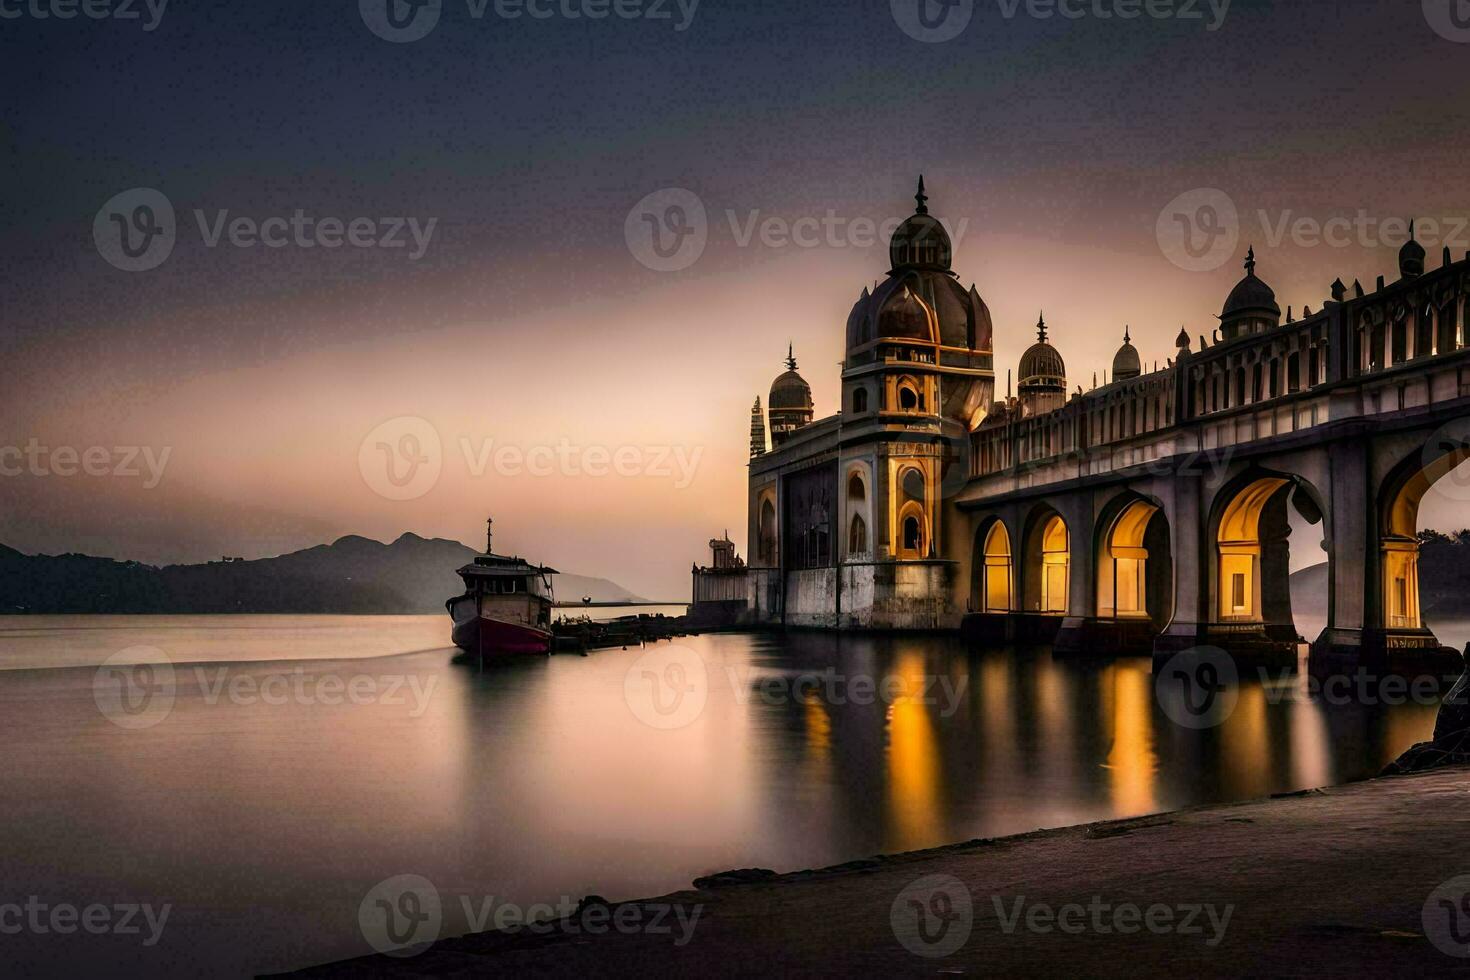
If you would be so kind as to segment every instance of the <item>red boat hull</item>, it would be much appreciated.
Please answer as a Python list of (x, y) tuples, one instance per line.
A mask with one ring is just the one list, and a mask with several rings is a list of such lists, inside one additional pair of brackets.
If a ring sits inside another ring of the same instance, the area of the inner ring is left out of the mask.
[(486, 617), (478, 619), (478, 651), (482, 654), (507, 654), (544, 655), (550, 652), (552, 644), (551, 632), (524, 625), (504, 622)]

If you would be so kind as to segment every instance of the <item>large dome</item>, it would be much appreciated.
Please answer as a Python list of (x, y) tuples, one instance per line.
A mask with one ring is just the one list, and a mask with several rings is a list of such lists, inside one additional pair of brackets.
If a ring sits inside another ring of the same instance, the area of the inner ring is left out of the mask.
[(1253, 312), (1269, 312), (1279, 318), (1281, 311), (1272, 288), (1255, 274), (1255, 264), (1253, 248), (1248, 253), (1245, 267), (1247, 274), (1234, 288), (1229, 295), (1222, 310), (1221, 319), (1228, 319), (1241, 314)]
[(916, 212), (896, 228), (890, 242), (890, 259), (892, 272), (907, 269), (925, 269), (948, 273), (952, 265), (952, 246), (950, 238), (941, 222), (928, 214), (923, 178), (921, 174), (916, 197)]
[(770, 390), (768, 408), (774, 411), (785, 409), (812, 410), (814, 406), (810, 387), (796, 370), (796, 364), (793, 351), (789, 348), (787, 362), (788, 370), (776, 378)]
[(1125, 325), (1125, 333), (1124, 342), (1114, 357), (1112, 368), (1112, 380), (1126, 380), (1139, 377), (1142, 372), (1141, 360), (1138, 352), (1132, 344), (1129, 330)]
[(1064, 361), (1059, 352), (1047, 342), (1047, 328), (1042, 316), (1038, 323), (1038, 341), (1025, 351), (1020, 360), (1019, 367), (1019, 384), (1023, 387), (1043, 386), (1066, 388), (1066, 373)]

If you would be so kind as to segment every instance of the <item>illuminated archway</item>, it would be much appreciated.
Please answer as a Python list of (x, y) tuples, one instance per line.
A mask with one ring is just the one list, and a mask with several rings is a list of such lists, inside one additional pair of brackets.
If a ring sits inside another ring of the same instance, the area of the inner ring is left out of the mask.
[(1068, 611), (1070, 560), (1070, 536), (1066, 521), (1047, 506), (1040, 516), (1034, 518), (1025, 537), (1022, 589), (1023, 609), (1048, 615), (1063, 615)]
[(1389, 480), (1383, 502), (1379, 546), (1380, 568), (1378, 587), (1383, 627), (1392, 630), (1425, 630), (1420, 606), (1419, 585), (1419, 511), (1425, 495), (1436, 482), (1470, 459), (1470, 424), (1463, 433), (1437, 433), (1438, 445), (1431, 445), (1399, 467), (1397, 475)]
[(1216, 614), (1221, 622), (1264, 622), (1262, 518), (1268, 505), (1290, 481), (1279, 477), (1262, 477), (1251, 482), (1233, 495), (1221, 515), (1216, 536), (1216, 553), (1217, 589)]
[(1006, 613), (1012, 611), (1012, 559), (1009, 535), (1003, 523), (997, 520), (992, 524), (984, 539), (980, 597), (982, 602), (981, 611), (988, 613)]
[(1123, 503), (1111, 521), (1104, 521), (1098, 549), (1097, 614), (1098, 618), (1134, 621), (1150, 621), (1156, 629), (1163, 629), (1172, 615), (1173, 591), (1173, 572), (1168, 523), (1159, 506), (1140, 496)]
[(773, 500), (768, 496), (762, 499), (758, 513), (758, 557), (761, 564), (767, 567), (774, 567), (776, 563), (776, 514)]
[(928, 557), (929, 547), (929, 528), (922, 504), (911, 500), (901, 508), (898, 515), (898, 555), (900, 559), (916, 560)]

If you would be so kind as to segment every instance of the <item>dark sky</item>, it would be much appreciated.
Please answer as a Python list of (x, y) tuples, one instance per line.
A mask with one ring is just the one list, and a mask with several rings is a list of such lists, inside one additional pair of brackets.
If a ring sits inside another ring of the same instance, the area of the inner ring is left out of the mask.
[[(1470, 215), (1465, 183), (1470, 46), (1448, 18), (1449, 0), (1234, 0), (1222, 19), (1202, 0), (1198, 19), (1101, 19), (1119, 0), (1088, 0), (1083, 18), (1035, 17), (1003, 0), (976, 0), (968, 27), (951, 41), (924, 44), (899, 28), (906, 0), (767, 2), (703, 0), (690, 17), (670, 0), (667, 19), (569, 19), (558, 0), (549, 19), (473, 17), (468, 0), (444, 0), (437, 26), (419, 41), (392, 44), (371, 33), (356, 0), (174, 0), (153, 28), (140, 0), (137, 20), (35, 17), (54, 0), (0, 0), (0, 80), (3, 84), (0, 318), (0, 444), (172, 446), (169, 479), (147, 494), (124, 479), (1, 477), (0, 541), (28, 550), (80, 550), (160, 561), (272, 552), (353, 531), (388, 537), (405, 528), (471, 540), (492, 509), (551, 562), (655, 591), (672, 590), (711, 532), (743, 526), (746, 415), (794, 338), (823, 413), (833, 411), (845, 313), (863, 284), (884, 273), (883, 249), (740, 246), (725, 216), (904, 216), (918, 172), (927, 174), (935, 213), (968, 222), (955, 264), (996, 312), (1000, 375), (1026, 344), (1043, 305), (1077, 383), (1106, 365), (1126, 321), (1146, 358), (1166, 356), (1181, 323), (1202, 334), (1239, 272), (1240, 253), (1204, 273), (1182, 270), (1162, 253), (1154, 224), (1170, 199), (1196, 188), (1220, 188), (1241, 211), (1239, 253), (1251, 240), (1282, 303), (1320, 305), (1330, 280), (1391, 274), (1397, 242), (1355, 240), (1344, 247), (1262, 240), (1282, 217)], [(467, 423), (494, 440), (685, 441), (705, 451), (697, 483), (661, 497), (649, 482), (523, 492), (502, 482), (446, 483), (420, 501), (401, 504), (365, 492), (352, 461), (372, 426), (401, 414), (430, 418), (450, 444)], [(431, 245), (414, 261), (401, 250), (206, 247), (194, 213), (436, 219)], [(661, 274), (635, 262), (623, 235), (629, 209), (649, 192), (688, 188), (709, 208), (709, 248), (693, 268)], [(177, 245), (162, 267), (134, 274), (108, 266), (93, 243), (93, 220), (110, 197), (137, 186), (161, 191), (179, 214)]]

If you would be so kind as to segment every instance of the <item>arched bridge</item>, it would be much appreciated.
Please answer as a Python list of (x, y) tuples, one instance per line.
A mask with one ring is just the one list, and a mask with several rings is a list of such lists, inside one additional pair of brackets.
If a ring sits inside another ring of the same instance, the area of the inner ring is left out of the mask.
[(1280, 325), (1270, 323), (1196, 350), (1185, 335), (1169, 368), (1078, 395), (1057, 411), (983, 427), (972, 435), (969, 481), (955, 499), (954, 533), (968, 535), (970, 627), (1053, 637), (1057, 650), (1148, 650), (1163, 654), (1207, 642), (1233, 649), (1292, 652), (1298, 639), (1288, 582), (1292, 513), (1321, 535), (1296, 545), (1329, 563), (1327, 623), (1312, 644), (1316, 661), (1341, 664), (1380, 661), (1395, 651), (1437, 651), (1441, 644), (1420, 617), (1417, 518), (1425, 494), (1470, 457), (1470, 260), (1452, 263), (1446, 249), (1441, 268), (1367, 291), (1334, 283), (1331, 301), (1320, 311)]

